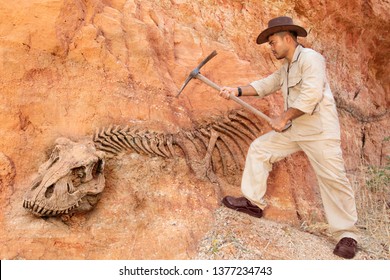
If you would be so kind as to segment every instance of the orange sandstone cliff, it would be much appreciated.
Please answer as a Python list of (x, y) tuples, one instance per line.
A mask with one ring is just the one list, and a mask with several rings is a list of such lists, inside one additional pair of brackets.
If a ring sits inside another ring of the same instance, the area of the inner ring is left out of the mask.
[[(139, 156), (125, 156), (110, 160), (107, 170), (107, 185), (100, 202), (93, 211), (63, 220), (57, 218), (39, 219), (22, 209), (21, 202), (32, 175), (46, 158), (58, 136), (76, 140), (93, 134), (96, 129), (114, 124), (126, 125), (135, 121), (170, 132), (180, 129), (190, 129), (197, 123), (239, 108), (233, 101), (222, 100), (215, 91), (198, 81), (191, 81), (179, 98), (174, 97), (191, 70), (214, 49), (219, 54), (204, 67), (202, 73), (220, 85), (239, 86), (272, 73), (281, 63), (274, 59), (266, 45), (256, 45), (255, 38), (273, 16), (287, 15), (306, 28), (310, 34), (300, 42), (324, 54), (327, 61), (329, 79), (337, 102), (342, 129), (343, 150), (348, 171), (356, 170), (363, 164), (382, 165), (389, 154), (389, 145), (385, 138), (389, 136), (389, 95), (390, 3), (377, 0), (330, 1), (320, 0), (257, 1), (215, 0), (184, 1), (174, 0), (150, 1), (126, 0), (16, 0), (0, 2), (0, 200), (2, 207), (0, 218), (1, 259), (153, 259), (160, 258), (191, 259), (196, 255), (198, 243), (213, 223), (213, 212), (220, 206), (211, 181), (196, 179), (183, 160), (175, 162)], [(297, 154), (275, 165), (270, 181), (269, 193), (271, 205), (266, 218), (293, 225), (324, 220), (314, 175), (304, 155)], [(271, 116), (281, 110), (281, 96), (277, 94), (264, 99), (244, 98), (248, 102)], [(222, 193), (239, 194), (239, 183), (222, 185)], [(264, 124), (264, 132), (270, 129)]]

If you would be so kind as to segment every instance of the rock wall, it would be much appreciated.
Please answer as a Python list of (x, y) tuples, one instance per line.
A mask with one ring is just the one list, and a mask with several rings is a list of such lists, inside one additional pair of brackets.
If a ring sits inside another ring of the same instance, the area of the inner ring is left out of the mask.
[[(66, 220), (35, 218), (21, 208), (21, 201), (31, 176), (46, 158), (56, 138), (63, 136), (74, 140), (92, 134), (96, 128), (135, 121), (155, 126), (168, 132), (183, 128), (190, 129), (196, 123), (239, 107), (230, 101), (222, 100), (214, 91), (198, 81), (192, 81), (179, 98), (175, 98), (177, 91), (191, 70), (214, 49), (220, 53), (202, 69), (203, 74), (221, 85), (238, 86), (269, 74), (281, 64), (272, 57), (266, 45), (255, 45), (255, 38), (273, 16), (288, 15), (308, 30), (309, 36), (300, 41), (306, 46), (314, 48), (326, 57), (330, 82), (338, 105), (343, 133), (343, 147), (348, 171), (358, 169), (362, 163), (380, 165), (389, 150), (384, 138), (389, 136), (389, 52), (390, 42), (389, 3), (379, 0), (327, 1), (323, 0), (253, 1), (200, 0), (196, 1), (167, 0), (159, 1), (110, 0), (16, 0), (0, 2), (0, 165), (1, 201), (5, 207), (1, 214), (1, 257), (36, 259), (85, 258), (93, 259), (122, 258), (190, 258), (194, 256), (198, 241), (212, 224), (212, 214), (218, 204), (212, 183), (195, 178), (183, 161), (175, 162), (133, 156), (110, 161), (106, 192), (93, 212)], [(313, 173), (303, 154), (298, 154), (277, 164), (270, 180), (269, 196), (273, 198), (266, 217), (299, 225), (302, 221), (323, 219), (320, 209), (314, 216), (309, 214), (321, 208)], [(281, 97), (277, 94), (262, 100), (250, 97), (244, 100), (272, 115), (281, 110)], [(222, 187), (224, 193), (239, 194), (239, 185), (226, 184)], [(149, 245), (151, 239), (155, 240), (154, 246)], [(270, 128), (263, 124), (265, 132)]]

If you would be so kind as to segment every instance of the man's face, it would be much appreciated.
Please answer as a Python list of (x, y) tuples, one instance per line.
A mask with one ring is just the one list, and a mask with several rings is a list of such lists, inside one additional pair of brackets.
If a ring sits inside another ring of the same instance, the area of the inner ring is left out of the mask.
[(274, 54), (275, 58), (279, 59), (283, 59), (287, 56), (288, 50), (288, 46), (286, 40), (287, 35), (286, 37), (283, 33), (277, 33), (268, 37), (268, 42), (271, 48), (272, 53)]

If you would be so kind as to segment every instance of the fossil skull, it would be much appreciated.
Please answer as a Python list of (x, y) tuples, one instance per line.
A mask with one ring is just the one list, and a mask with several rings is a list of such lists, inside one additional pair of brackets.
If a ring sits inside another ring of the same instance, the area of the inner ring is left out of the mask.
[(92, 141), (86, 141), (77, 143), (65, 138), (60, 138), (56, 140), (56, 146), (52, 152), (48, 161), (41, 165), (37, 174), (25, 196), (23, 203), (23, 207), (30, 211), (35, 215), (40, 216), (54, 216), (68, 213), (89, 211), (97, 203), (105, 185), (105, 179), (103, 174), (104, 162), (104, 152), (97, 151)]

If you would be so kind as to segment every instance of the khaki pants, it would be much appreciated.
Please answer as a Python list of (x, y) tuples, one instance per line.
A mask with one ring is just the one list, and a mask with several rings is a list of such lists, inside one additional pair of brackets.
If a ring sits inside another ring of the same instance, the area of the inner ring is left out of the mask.
[(346, 174), (339, 140), (298, 141), (300, 142), (291, 141), (289, 135), (289, 131), (282, 133), (277, 133), (272, 131), (256, 139), (251, 145), (249, 149), (243, 174), (241, 188), (243, 195), (264, 210), (267, 204), (264, 198), (267, 188), (267, 180), (269, 173), (272, 169), (272, 164), (297, 151), (303, 151), (307, 156), (316, 174), (324, 207), (325, 213), (332, 233), (338, 240), (344, 237), (350, 237), (357, 240), (357, 232), (355, 225), (357, 218), (357, 214), (354, 194)]

